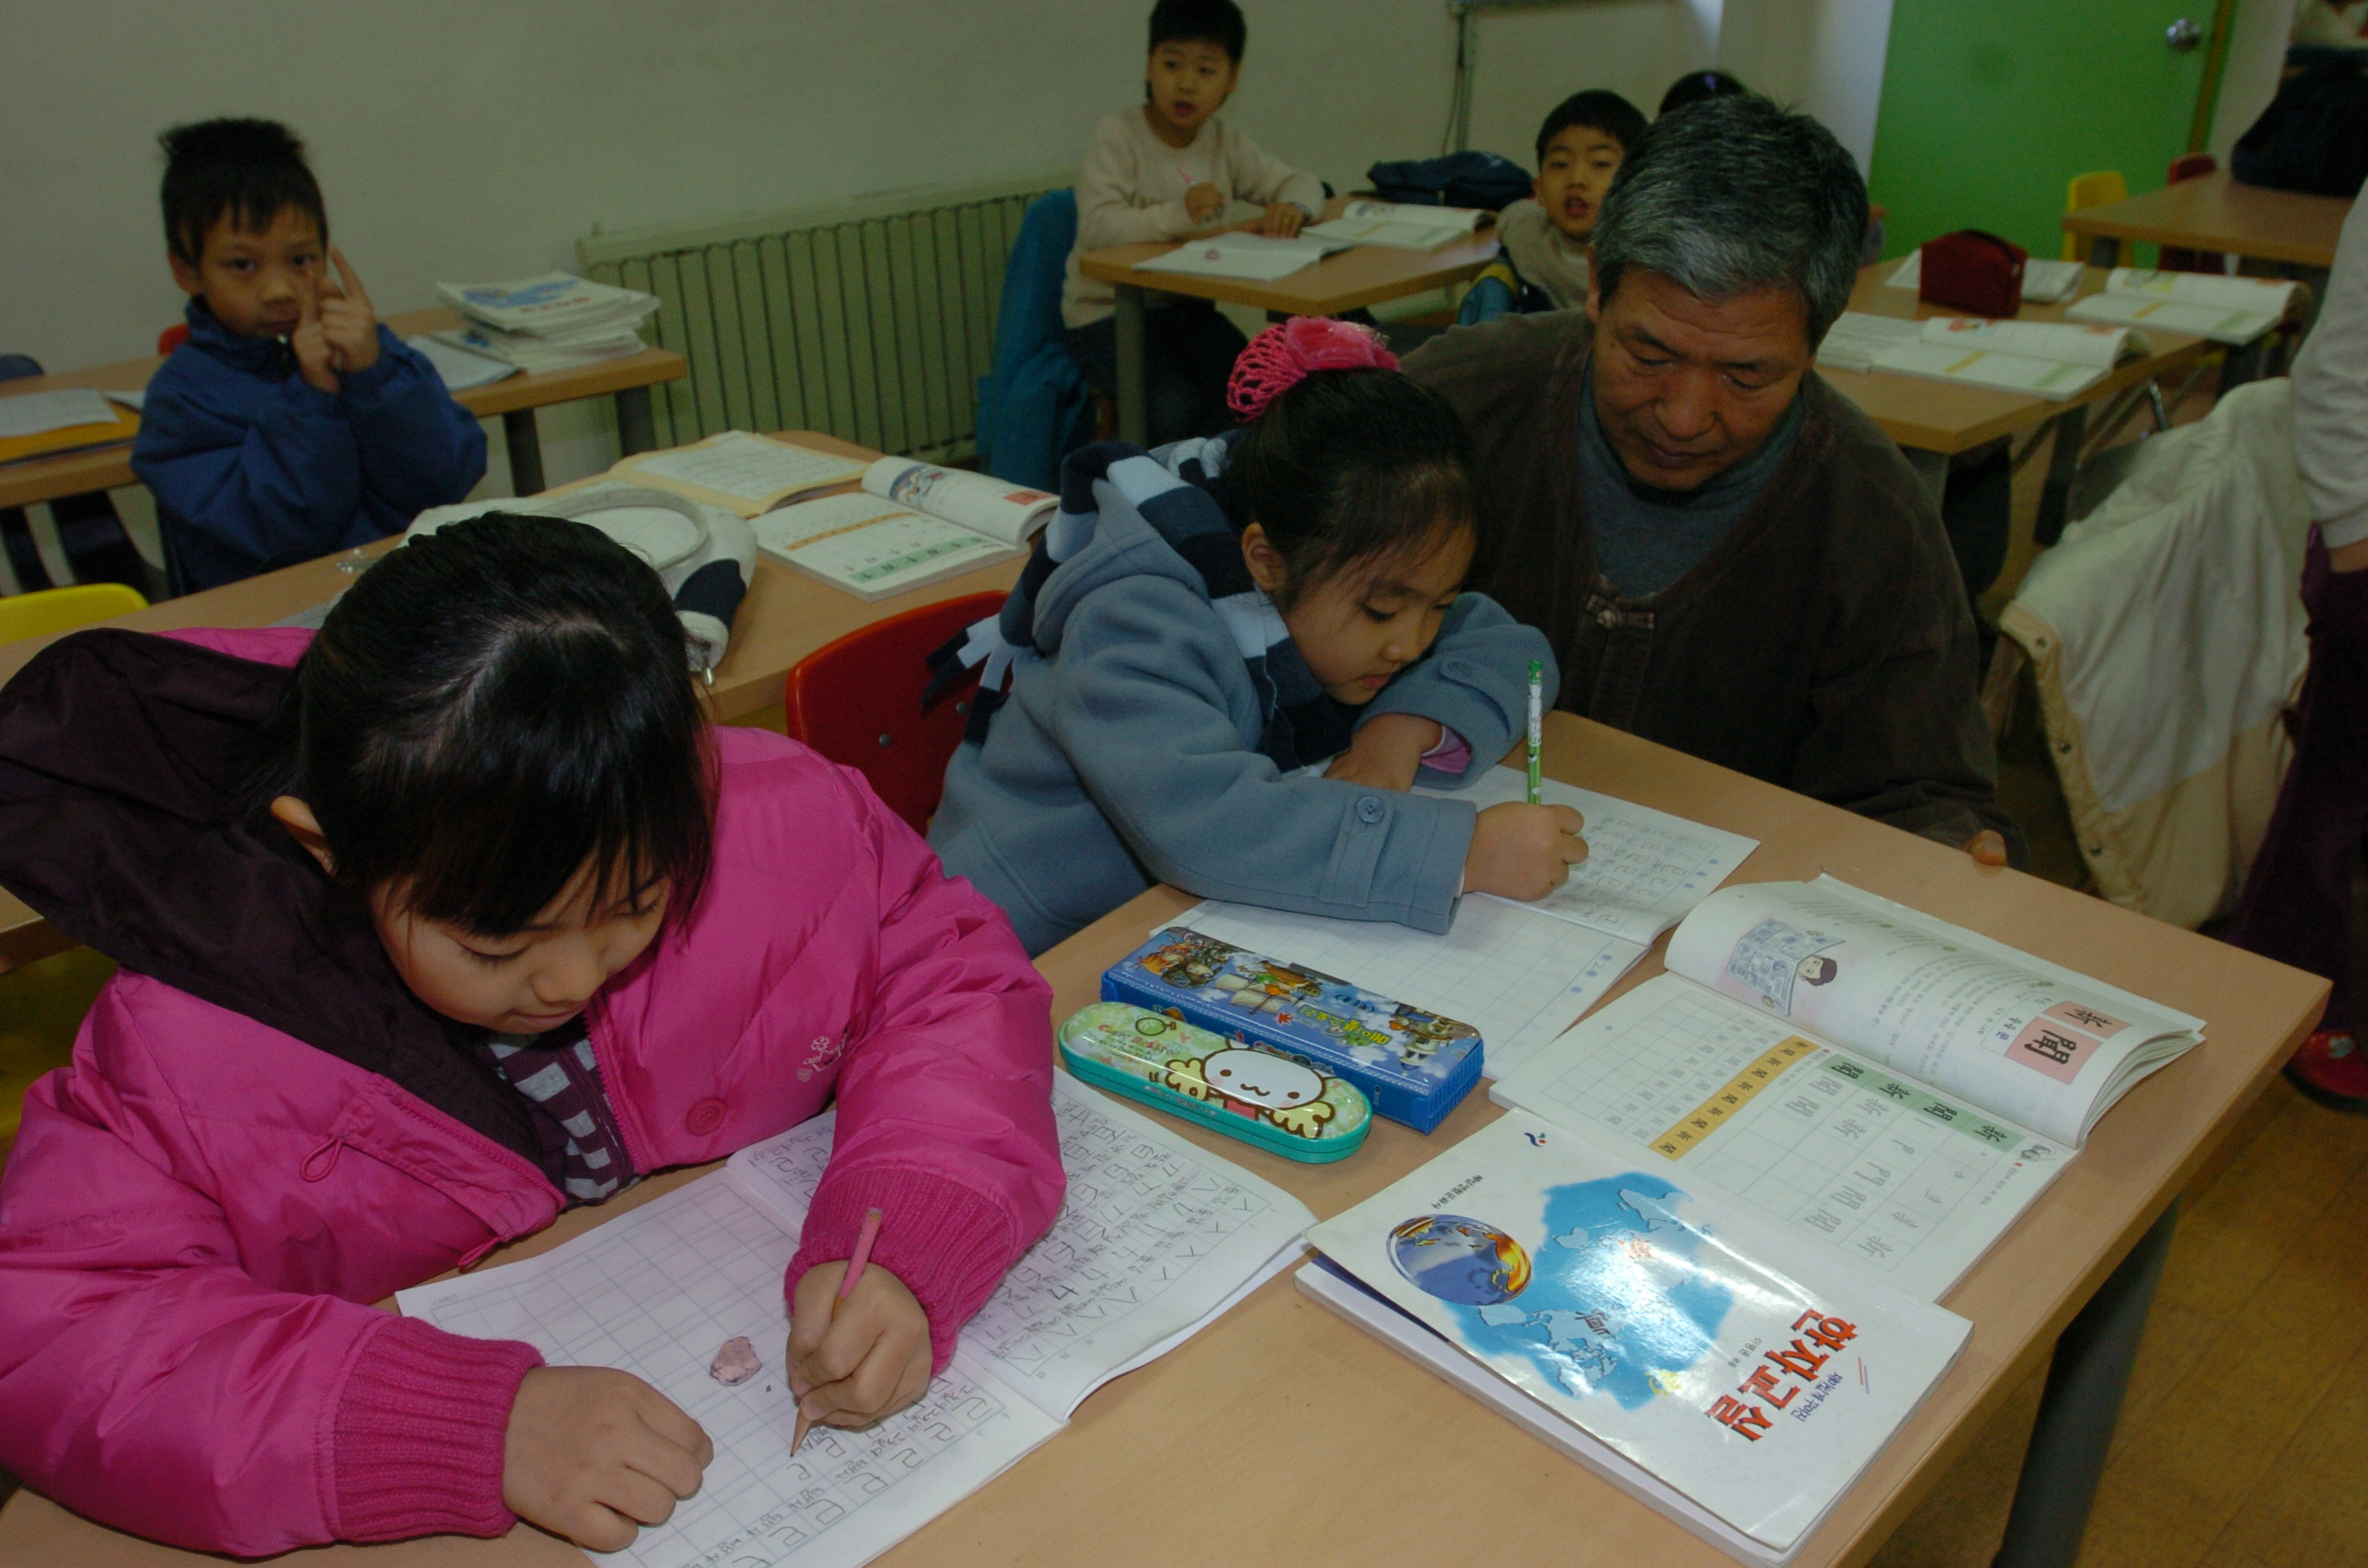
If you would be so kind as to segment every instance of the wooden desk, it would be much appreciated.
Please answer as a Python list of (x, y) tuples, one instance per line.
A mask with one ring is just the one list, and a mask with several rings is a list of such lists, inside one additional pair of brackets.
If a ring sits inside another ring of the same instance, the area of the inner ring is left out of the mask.
[[(878, 1559), (883, 1568), (980, 1568), (993, 1564), (1358, 1564), (1434, 1568), (1455, 1532), (1485, 1530), (1490, 1556), (1589, 1568), (1732, 1568), (1730, 1559), (1297, 1293), (1287, 1277), (1271, 1282), (1177, 1351), (1091, 1395), (1067, 1431)], [(1821, 870), (2057, 959), (2208, 1020), (2210, 1041), (2141, 1085), (2105, 1119), (2081, 1157), (1945, 1302), (1977, 1326), (1959, 1363), (1796, 1558), (1801, 1568), (1862, 1563), (2151, 1232), (2158, 1247), (2166, 1207), (2319, 1015), (2324, 982), (2016, 872), (1978, 869), (1969, 857), (1564, 713), (1547, 717), (1545, 766), (1553, 776), (1761, 838), (1743, 879), (1810, 878)], [(1499, 1115), (1478, 1092), (1428, 1139), (1382, 1121), (1360, 1153), (1335, 1165), (1304, 1167), (1170, 1118), (1163, 1125), (1269, 1177), (1328, 1217), (1376, 1190)], [(212, 1562), (111, 1534), (23, 1492), (0, 1515), (0, 1560), (101, 1565)], [(1144, 894), (1038, 961), (1056, 990), (1056, 1017), (1095, 998), (1100, 970), (1194, 900), (1162, 888)], [(366, 1551), (381, 1568), (580, 1563), (572, 1550), (523, 1527), (498, 1543), (443, 1538)], [(530, 1255), (650, 1194), (651, 1183), (603, 1211), (577, 1213), (496, 1258)], [(2107, 1338), (2116, 1345), (2135, 1336), (2126, 1309)], [(1626, 984), (1659, 972), (1658, 948)]]
[[(1136, 271), (1134, 264), (1178, 248), (1174, 242), (1148, 242), (1103, 248), (1079, 257), (1082, 275), (1112, 283), (1116, 292), (1119, 425), (1120, 438), (1142, 444), (1147, 439), (1147, 404), (1143, 330), (1146, 292), (1174, 294), (1248, 306), (1278, 316), (1305, 315), (1327, 316), (1433, 289), (1475, 276), (1496, 257), (1499, 242), (1484, 233), (1427, 252), (1357, 245), (1278, 280), (1259, 281)], [(1338, 216), (1348, 199), (1336, 197), (1327, 205), (1326, 217)]]
[(2125, 242), (2146, 241), (2326, 269), (2331, 265), (2340, 231), (2353, 204), (2347, 199), (2250, 186), (2221, 173), (2170, 184), (2157, 190), (2063, 215), (2061, 226), (2068, 233), (2088, 238), (2090, 264), (2107, 268), (2118, 264)]
[[(2147, 331), (2151, 352), (2119, 367), (2070, 400), (2060, 400), (1882, 372), (1819, 369), (1819, 376), (1860, 406), (1899, 444), (1938, 505), (1945, 485), (1950, 455), (2052, 423), (2057, 433), (2035, 529), (2042, 543), (2052, 543), (2063, 528), (2090, 409), (2198, 360), (2214, 347), (2208, 339), (2157, 329)], [(1962, 313), (1922, 304), (1914, 289), (1890, 287), (1884, 282), (1901, 263), (1897, 258), (1862, 267), (1848, 308), (1865, 313), (1910, 320)], [(2017, 320), (2060, 321), (2076, 299), (2103, 291), (2108, 270), (2090, 266), (2073, 302), (2025, 305)]]
[[(503, 418), (515, 495), (529, 495), (545, 488), (534, 412), (539, 407), (604, 394), (615, 398), (623, 452), (631, 455), (655, 444), (649, 388), (688, 375), (687, 360), (671, 351), (649, 347), (640, 353), (556, 371), (521, 375), (455, 394), (456, 401), (476, 416)], [(61, 497), (135, 483), (128, 444), (88, 450), (0, 467), (0, 508), (24, 506)], [(142, 389), (164, 360), (153, 356), (0, 384), (0, 397), (81, 387), (125, 391)], [(458, 326), (457, 313), (441, 307), (386, 318), (384, 324), (403, 339)]]
[[(873, 604), (841, 592), (759, 553), (726, 657), (715, 671), (709, 698), (718, 721), (739, 721), (781, 702), (783, 678), (791, 665), (824, 645), (889, 614), (970, 593), (1008, 590), (1023, 563), (1010, 560)], [(157, 604), (100, 624), (148, 632), (191, 627), (252, 627), (268, 625), (337, 596), (353, 580), (331, 556)], [(0, 973), (73, 945), (12, 894), (0, 889)], [(0, 685), (5, 682), (54, 637), (0, 643)], [(818, 432), (782, 432), (808, 446), (866, 460), (880, 454)], [(364, 549), (374, 554), (393, 548), (391, 538)]]

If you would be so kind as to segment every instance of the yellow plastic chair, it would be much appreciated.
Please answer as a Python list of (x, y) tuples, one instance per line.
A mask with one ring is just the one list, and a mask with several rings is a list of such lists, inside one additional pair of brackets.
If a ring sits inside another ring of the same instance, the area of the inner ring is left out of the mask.
[(120, 583), (107, 582), (35, 591), (0, 598), (0, 643), (59, 633), (147, 607), (148, 601), (138, 591)]
[[(2126, 200), (2129, 193), (2125, 179), (2118, 170), (2102, 170), (2076, 176), (2068, 183), (2066, 213)], [(2088, 237), (2066, 233), (2063, 237), (2062, 259), (2084, 262), (2088, 253)]]

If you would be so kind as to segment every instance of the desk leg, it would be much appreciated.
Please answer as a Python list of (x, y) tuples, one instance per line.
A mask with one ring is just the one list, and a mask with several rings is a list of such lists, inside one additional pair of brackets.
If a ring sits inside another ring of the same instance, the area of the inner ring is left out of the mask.
[(2134, 1359), (2178, 1217), (2176, 1199), (2065, 1329), (2058, 1341), (2003, 1542), (1992, 1568), (2070, 1568), (2076, 1559)]
[(1902, 447), (1902, 452), (1936, 510), (1941, 507), (1945, 494), (1950, 465), (1950, 454), (1923, 449)]
[(2081, 450), (2084, 442), (2088, 411), (2086, 405), (2077, 405), (2056, 416), (2051, 457), (2035, 522), (2035, 541), (2043, 548), (2057, 544), (2067, 522), (2073, 488), (2079, 477)]
[(629, 456), (654, 449), (656, 444), (654, 429), (652, 389), (646, 386), (622, 389), (613, 395), (622, 454)]
[(2259, 378), (2267, 338), (2265, 334), (2247, 343), (2227, 348), (2216, 395), (2221, 395)]
[(2120, 241), (2116, 238), (2099, 235), (2091, 236), (2089, 244), (2088, 264), (2102, 268), (2112, 268), (2120, 264)]
[(1148, 445), (1147, 415), (1147, 366), (1145, 337), (1145, 290), (1130, 284), (1119, 284), (1115, 286), (1118, 438), (1140, 446)]
[(513, 496), (524, 497), (538, 493), (546, 488), (534, 409), (527, 408), (508, 411), (502, 415), (513, 486)]

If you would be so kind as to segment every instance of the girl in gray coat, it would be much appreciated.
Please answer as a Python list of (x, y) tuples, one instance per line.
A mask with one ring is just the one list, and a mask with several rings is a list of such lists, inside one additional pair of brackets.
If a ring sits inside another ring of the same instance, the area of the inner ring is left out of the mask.
[(941, 672), (986, 664), (970, 734), (951, 761), (930, 839), (949, 872), (965, 876), (1006, 912), (1030, 953), (1039, 953), (1160, 880), (1208, 897), (1443, 932), (1462, 891), (1542, 897), (1586, 855), (1579, 815), (1566, 807), (1471, 803), (1407, 793), (1415, 783), (1454, 788), (1503, 756), (1525, 723), (1529, 665), (1542, 662), (1547, 706), (1560, 684), (1547, 640), (1481, 595), (1459, 592), (1476, 546), (1467, 436), (1445, 402), (1404, 376), (1371, 333), (1344, 323), (1301, 317), (1263, 332), (1241, 356), (1227, 396), (1246, 428), (1149, 453), (1119, 442), (1086, 448), (1065, 463), (1061, 507), (1002, 611), (939, 655)]

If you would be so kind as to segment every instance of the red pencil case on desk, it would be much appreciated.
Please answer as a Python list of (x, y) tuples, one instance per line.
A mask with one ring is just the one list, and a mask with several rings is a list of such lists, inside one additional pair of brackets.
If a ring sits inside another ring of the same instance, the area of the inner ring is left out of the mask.
[(1988, 317), (2013, 317), (2020, 309), (2027, 251), (1998, 236), (1981, 231), (1963, 230), (1933, 239), (1921, 247), (1919, 297), (1923, 303)]

